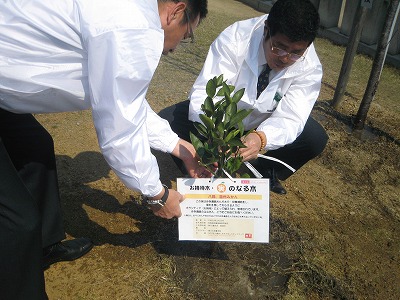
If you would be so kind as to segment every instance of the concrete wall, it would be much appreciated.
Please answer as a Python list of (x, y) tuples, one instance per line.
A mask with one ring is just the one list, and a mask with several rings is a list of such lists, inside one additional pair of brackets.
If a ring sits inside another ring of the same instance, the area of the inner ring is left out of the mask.
[[(387, 0), (374, 0), (372, 9), (369, 9), (367, 13), (360, 41), (368, 45), (372, 45), (377, 43), (382, 31), (386, 17), (388, 6)], [(359, 1), (351, 1), (347, 0), (345, 4), (344, 14), (343, 17), (343, 21), (340, 27), (340, 32), (348, 36), (350, 35), (353, 23), (354, 17), (356, 13), (358, 6)]]
[(318, 11), (320, 16), (320, 25), (325, 28), (337, 27), (339, 20), (342, 4), (342, 0), (320, 0), (319, 3), (318, 7)]
[[(389, 0), (371, 0), (372, 4), (372, 8), (368, 10), (360, 39), (359, 51), (374, 56), (376, 47), (382, 32), (386, 18), (389, 4)], [(337, 24), (325, 28), (325, 33), (326, 36), (335, 41), (343, 41), (343, 37), (345, 37), (346, 43), (353, 27), (354, 17), (358, 8), (360, 0), (337, 0), (342, 3), (341, 11), (342, 13)], [(388, 51), (388, 55), (387, 62), (397, 67), (400, 67), (400, 22), (397, 20), (392, 39)], [(326, 14), (328, 14), (331, 9), (338, 9), (338, 8), (323, 2), (335, 1), (333, 0), (320, 0), (318, 9), (321, 17), (321, 23)], [(335, 16), (338, 14), (332, 12)], [(337, 36), (339, 34), (344, 36)]]
[[(329, 39), (339, 44), (346, 45), (353, 26), (353, 20), (359, 4), (361, 0), (310, 0), (316, 7), (320, 15), (321, 25), (319, 35)], [(382, 32), (389, 4), (389, 0), (371, 0), (372, 4), (372, 8), (368, 11), (361, 36), (358, 51), (364, 53), (373, 57), (375, 55), (377, 43)], [(400, 20), (398, 19), (395, 27), (394, 34), (391, 41), (386, 62), (400, 69)], [(262, 12), (268, 13), (273, 4), (277, 0), (239, 0), (242, 2)]]

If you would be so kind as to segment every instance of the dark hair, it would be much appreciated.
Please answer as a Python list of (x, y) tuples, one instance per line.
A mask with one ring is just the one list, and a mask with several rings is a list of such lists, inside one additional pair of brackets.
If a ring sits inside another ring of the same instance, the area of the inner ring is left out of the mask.
[(208, 12), (207, 5), (208, 5), (207, 0), (187, 0), (189, 18), (192, 19), (196, 17), (198, 15), (200, 15), (200, 21), (205, 18)]
[(277, 33), (281, 33), (287, 36), (292, 42), (303, 41), (307, 41), (311, 44), (317, 35), (320, 21), (318, 12), (314, 5), (308, 0), (278, 0), (272, 7), (269, 13), (267, 21), (268, 27), (270, 31), (270, 35), (273, 36)]

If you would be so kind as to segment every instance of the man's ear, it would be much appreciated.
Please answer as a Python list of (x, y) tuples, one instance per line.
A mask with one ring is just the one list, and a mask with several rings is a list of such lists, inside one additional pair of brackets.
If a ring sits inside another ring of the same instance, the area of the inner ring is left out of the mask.
[(182, 2), (175, 3), (171, 2), (171, 4), (168, 8), (167, 15), (167, 24), (169, 24), (173, 21), (177, 19), (180, 15), (184, 15), (184, 12), (187, 6), (186, 7), (186, 3)]
[(265, 24), (267, 23), (265, 23), (263, 35), (265, 40), (267, 40), (267, 39), (269, 35), (269, 29), (267, 25)]

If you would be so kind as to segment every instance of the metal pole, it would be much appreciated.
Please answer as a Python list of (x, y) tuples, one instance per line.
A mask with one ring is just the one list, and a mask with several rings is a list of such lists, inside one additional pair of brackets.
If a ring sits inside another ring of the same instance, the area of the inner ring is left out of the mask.
[(345, 92), (346, 88), (349, 78), (353, 62), (361, 35), (363, 26), (368, 8), (361, 4), (363, 0), (361, 0), (354, 18), (352, 30), (349, 38), (349, 42), (347, 46), (342, 65), (340, 73), (331, 105), (336, 109), (338, 108), (341, 101)]
[(391, 0), (388, 9), (388, 11), (384, 27), (379, 41), (370, 76), (367, 87), (365, 92), (357, 114), (354, 121), (354, 129), (358, 129), (360, 130), (364, 128), (366, 117), (375, 94), (377, 90), (380, 78), (384, 65), (384, 63), (393, 33), (400, 7), (399, 0)]

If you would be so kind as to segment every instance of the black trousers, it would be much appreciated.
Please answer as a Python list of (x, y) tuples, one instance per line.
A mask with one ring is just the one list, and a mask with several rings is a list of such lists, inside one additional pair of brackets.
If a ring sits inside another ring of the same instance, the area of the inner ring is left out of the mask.
[[(322, 126), (310, 116), (306, 123), (304, 130), (294, 142), (276, 150), (271, 150), (266, 153), (267, 156), (271, 156), (284, 162), (297, 170), (309, 161), (323, 152), (328, 140), (328, 135)], [(163, 110), (158, 114), (163, 118), (169, 121), (172, 129), (180, 137), (185, 140), (190, 141), (189, 132), (197, 132), (192, 122), (188, 120), (189, 100), (186, 100)], [(250, 163), (263, 175), (268, 174), (269, 169), (273, 169), (279, 179), (284, 180), (294, 173), (285, 166), (277, 162), (260, 158)], [(173, 158), (182, 171), (184, 171), (182, 162), (175, 158)]]
[(53, 141), (50, 135), (31, 114), (16, 114), (0, 109), (0, 299), (47, 299), (45, 289), (42, 265), (43, 248), (65, 239), (65, 234), (61, 211)]

